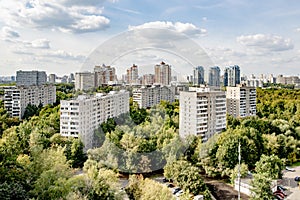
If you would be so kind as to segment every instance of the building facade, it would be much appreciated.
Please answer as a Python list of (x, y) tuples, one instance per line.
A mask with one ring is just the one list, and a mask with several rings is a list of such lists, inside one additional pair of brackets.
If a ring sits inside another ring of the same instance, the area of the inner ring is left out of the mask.
[(133, 101), (138, 103), (139, 107), (142, 108), (149, 108), (160, 103), (160, 101), (165, 100), (165, 101), (174, 102), (175, 98), (175, 87), (167, 86), (162, 86), (154, 85), (150, 87), (144, 87), (138, 88), (133, 90)]
[(193, 85), (197, 85), (204, 84), (204, 68), (201, 66), (197, 66), (199, 67), (194, 68), (193, 73)]
[(234, 117), (240, 117), (255, 116), (256, 114), (256, 89), (257, 88), (248, 86), (239, 85), (236, 87), (227, 87), (226, 89), (227, 109), (227, 113), (233, 116)]
[(26, 108), (29, 104), (37, 106), (41, 105), (46, 106), (44, 105), (52, 104), (56, 102), (56, 87), (53, 85), (33, 85), (31, 86), (16, 86), (4, 87), (4, 106), (7, 111), (10, 115), (12, 117), (17, 117), (20, 119), (22, 118), (26, 109)]
[(116, 71), (114, 67), (108, 66), (107, 66), (103, 64), (102, 66), (95, 66), (94, 69), (95, 83), (95, 87), (98, 87), (103, 85), (107, 85), (111, 82), (113, 82), (117, 81)]
[(95, 73), (89, 72), (78, 72), (76, 73), (75, 74), (75, 90), (89, 90), (95, 87)]
[(171, 79), (171, 66), (163, 62), (162, 62), (159, 64), (154, 66), (155, 74), (155, 83), (161, 85), (170, 85)]
[(227, 86), (234, 87), (238, 84), (240, 84), (240, 67), (236, 65), (228, 67), (225, 68), (224, 77), (224, 86)]
[(220, 68), (217, 66), (213, 66), (215, 67), (210, 67), (209, 72), (209, 85), (212, 86), (219, 87), (220, 85)]
[(200, 136), (203, 142), (205, 142), (211, 137), (215, 134), (220, 132), (226, 128), (226, 97), (225, 92), (221, 91), (214, 91), (209, 88), (189, 88), (189, 91), (184, 91), (180, 92), (180, 97), (179, 99), (180, 103), (179, 126), (179, 132), (180, 136), (185, 138), (189, 135), (193, 135)]
[(60, 114), (60, 132), (62, 136), (71, 137), (81, 138), (85, 146), (85, 150), (95, 147), (96, 141), (94, 138), (94, 131), (98, 128), (100, 124), (104, 122), (109, 118), (118, 117), (120, 114), (129, 112), (129, 91), (122, 90), (118, 92), (112, 91), (106, 95), (98, 93), (94, 96), (88, 96), (80, 95), (77, 99), (69, 100), (62, 100), (61, 103)]
[(126, 79), (127, 77), (126, 83), (132, 85), (138, 84), (139, 82), (138, 67), (137, 65), (134, 65), (128, 69), (127, 70), (127, 74)]
[(16, 72), (16, 85), (19, 86), (24, 86), (41, 85), (46, 84), (47, 80), (47, 76), (45, 71), (23, 71), (21, 70)]
[(153, 85), (155, 81), (155, 78), (154, 74), (144, 74), (142, 78), (142, 85)]

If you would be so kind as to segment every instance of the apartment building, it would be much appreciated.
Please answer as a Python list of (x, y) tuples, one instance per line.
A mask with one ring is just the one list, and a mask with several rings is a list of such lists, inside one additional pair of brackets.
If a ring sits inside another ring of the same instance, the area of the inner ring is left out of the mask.
[(94, 67), (95, 81), (95, 87), (99, 87), (100, 86), (110, 84), (108, 83), (113, 82), (117, 81), (116, 71), (114, 67), (108, 66), (107, 66), (103, 64), (102, 66), (96, 66)]
[(24, 71), (20, 70), (16, 72), (16, 85), (19, 86), (26, 86), (37, 85), (41, 85), (46, 84), (47, 80), (47, 76), (45, 71)]
[(179, 133), (181, 137), (186, 137), (189, 135), (193, 135), (200, 136), (203, 142), (205, 142), (211, 137), (215, 134), (220, 132), (226, 128), (226, 97), (225, 92), (211, 89), (212, 88), (199, 88), (191, 87), (188, 91), (184, 91), (180, 92), (180, 97), (179, 99), (180, 103), (179, 126)]
[(142, 78), (142, 85), (153, 85), (155, 81), (155, 75), (153, 74), (144, 74)]
[(17, 117), (21, 119), (23, 116), (27, 106), (30, 104), (33, 105), (38, 106), (41, 104), (44, 106), (48, 104), (52, 104), (56, 102), (56, 87), (53, 85), (33, 85), (29, 86), (12, 86), (4, 87), (4, 104), (5, 108), (12, 117)]
[(241, 80), (240, 75), (240, 67), (237, 65), (233, 65), (235, 66), (230, 66), (225, 68), (224, 77), (224, 86), (226, 86), (235, 87), (238, 83), (239, 85)]
[(160, 103), (160, 101), (165, 100), (165, 101), (174, 102), (175, 96), (175, 87), (167, 86), (154, 85), (150, 87), (148, 87), (142, 86), (144, 87), (134, 89), (133, 92), (133, 101), (138, 103), (138, 104), (140, 108), (149, 108)]
[(226, 89), (227, 109), (227, 113), (235, 117), (240, 117), (255, 116), (256, 114), (256, 88), (254, 87), (247, 86), (243, 85), (239, 85), (236, 87), (227, 87)]
[(100, 124), (104, 122), (109, 118), (118, 117), (120, 114), (129, 112), (129, 92), (124, 90), (118, 91), (120, 92), (112, 91), (107, 94), (98, 93), (92, 96), (82, 95), (78, 96), (78, 98), (71, 100), (61, 100), (60, 117), (60, 132), (62, 136), (73, 137), (80, 137), (83, 142), (85, 146), (85, 150), (92, 148), (96, 146), (96, 142), (94, 139), (94, 130), (98, 128)]
[(213, 66), (215, 67), (210, 67), (209, 72), (209, 85), (212, 86), (219, 87), (220, 85), (220, 68), (217, 66)]
[(155, 83), (162, 85), (169, 85), (171, 81), (171, 66), (163, 62), (161, 62), (161, 63), (154, 66), (155, 74)]
[(128, 69), (127, 70), (127, 76), (126, 76), (127, 78), (126, 83), (131, 85), (135, 85), (139, 84), (138, 66), (136, 65), (134, 65)]
[(201, 66), (197, 66), (197, 67), (193, 69), (193, 85), (199, 85), (204, 84), (204, 68)]
[(78, 72), (76, 73), (75, 74), (75, 90), (89, 90), (95, 87), (95, 73), (89, 72)]

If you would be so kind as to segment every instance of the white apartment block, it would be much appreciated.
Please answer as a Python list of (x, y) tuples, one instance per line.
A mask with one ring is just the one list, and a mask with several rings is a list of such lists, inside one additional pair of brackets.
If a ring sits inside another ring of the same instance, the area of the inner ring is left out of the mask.
[(95, 73), (89, 72), (79, 72), (75, 73), (75, 90), (87, 90), (91, 89), (95, 87)]
[(141, 88), (137, 88), (133, 90), (133, 101), (138, 103), (138, 104), (140, 108), (149, 108), (160, 103), (160, 101), (165, 100), (165, 101), (174, 102), (175, 98), (175, 87), (168, 86), (164, 86), (154, 85), (150, 87), (148, 87), (142, 86)]
[(86, 150), (95, 147), (94, 130), (98, 128), (100, 124), (104, 122), (109, 118), (118, 117), (120, 114), (129, 112), (129, 92), (124, 90), (118, 91), (120, 92), (112, 91), (106, 95), (99, 93), (93, 96), (89, 96), (81, 95), (77, 99), (69, 100), (61, 100), (60, 117), (60, 132), (62, 136), (71, 137), (80, 137), (84, 144)]
[(214, 91), (209, 88), (196, 88), (192, 87), (194, 88), (189, 88), (189, 91), (184, 91), (180, 92), (180, 97), (179, 99), (180, 103), (179, 126), (179, 132), (180, 136), (184, 138), (190, 135), (195, 135), (201, 137), (203, 142), (205, 142), (216, 133), (220, 132), (226, 128), (226, 99), (225, 92), (221, 91)]
[(26, 108), (29, 104), (33, 105), (38, 106), (41, 104), (44, 106), (48, 104), (52, 104), (55, 103), (56, 99), (56, 87), (53, 85), (42, 85), (40, 86), (34, 85), (30, 86), (18, 86), (4, 87), (4, 104), (5, 108), (12, 117), (17, 117), (21, 119), (23, 116)]
[(249, 87), (241, 85), (236, 86), (238, 87), (228, 87), (226, 88), (227, 108), (227, 113), (233, 116), (234, 117), (240, 117), (255, 116), (256, 114), (256, 88), (254, 87)]
[(47, 80), (47, 76), (45, 71), (25, 71), (19, 70), (21, 71), (17, 71), (16, 76), (16, 85), (19, 86), (26, 86), (37, 85), (41, 85), (46, 84)]

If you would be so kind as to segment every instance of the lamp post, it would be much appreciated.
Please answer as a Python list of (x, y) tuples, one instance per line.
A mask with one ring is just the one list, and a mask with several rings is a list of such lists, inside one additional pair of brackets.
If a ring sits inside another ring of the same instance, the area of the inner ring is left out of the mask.
[(238, 200), (240, 200), (240, 192), (241, 178), (240, 169), (241, 155), (240, 147), (240, 143), (239, 141), (238, 148), (238, 163), (239, 161), (238, 168)]

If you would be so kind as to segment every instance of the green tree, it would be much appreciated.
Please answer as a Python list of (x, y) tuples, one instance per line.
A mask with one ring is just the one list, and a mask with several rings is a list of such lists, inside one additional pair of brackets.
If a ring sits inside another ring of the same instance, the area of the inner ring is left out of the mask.
[(251, 181), (252, 190), (251, 188), (252, 193), (251, 200), (263, 200), (261, 199), (268, 200), (272, 200), (274, 199), (273, 196), (271, 189), (271, 179), (268, 174), (262, 173), (264, 174), (257, 173), (259, 174), (254, 174), (254, 178), (252, 182)]
[(257, 173), (263, 174), (263, 173), (265, 174), (272, 179), (275, 179), (282, 178), (282, 173), (283, 165), (281, 160), (278, 156), (274, 155), (269, 156), (263, 155), (262, 155), (261, 159), (256, 163), (256, 167), (255, 169)]

